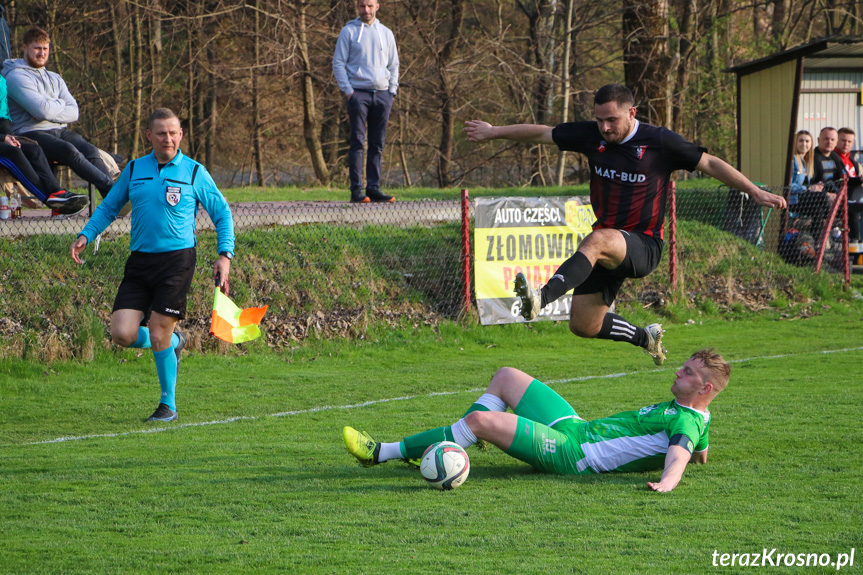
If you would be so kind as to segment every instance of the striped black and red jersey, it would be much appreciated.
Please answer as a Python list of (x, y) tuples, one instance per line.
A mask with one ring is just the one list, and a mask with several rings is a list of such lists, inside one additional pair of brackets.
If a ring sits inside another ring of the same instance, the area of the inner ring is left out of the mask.
[(579, 152), (587, 157), (591, 173), (590, 188), (591, 203), (597, 220), (593, 225), (593, 229), (608, 228), (639, 232), (664, 240), (663, 226), (665, 217), (668, 186), (671, 174), (677, 170), (694, 171), (706, 149), (690, 142), (671, 130), (636, 121), (632, 132), (621, 144), (609, 144), (605, 142), (596, 122), (588, 121), (559, 124), (553, 129), (552, 138), (561, 150)]

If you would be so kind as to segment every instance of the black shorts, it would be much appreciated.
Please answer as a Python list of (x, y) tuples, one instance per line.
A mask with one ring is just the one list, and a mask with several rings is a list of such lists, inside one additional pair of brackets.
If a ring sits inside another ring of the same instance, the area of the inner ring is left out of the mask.
[(146, 320), (151, 310), (164, 315), (184, 319), (187, 303), (187, 297), (194, 275), (196, 263), (196, 252), (195, 247), (168, 252), (158, 253), (132, 252), (126, 262), (123, 279), (118, 289), (114, 304), (113, 311), (121, 309), (131, 309), (143, 311)]
[(611, 271), (597, 264), (592, 272), (584, 282), (574, 289), (573, 295), (581, 295), (597, 293), (602, 293), (606, 305), (611, 306), (625, 279), (647, 277), (658, 265), (661, 258), (664, 241), (638, 232), (629, 232), (621, 230), (627, 246), (625, 258), (621, 265)]

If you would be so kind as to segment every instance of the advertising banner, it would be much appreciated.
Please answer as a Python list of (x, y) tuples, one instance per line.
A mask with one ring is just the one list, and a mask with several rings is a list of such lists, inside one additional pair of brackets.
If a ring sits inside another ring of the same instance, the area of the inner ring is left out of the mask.
[[(588, 197), (504, 198), (479, 198), (475, 200), (474, 264), (476, 299), (482, 325), (512, 323), (523, 320), (520, 315), (520, 303), (513, 293), (513, 281), (518, 272), (524, 273), (531, 285), (536, 288), (547, 283), (559, 265), (575, 252), (579, 242), (591, 232), (595, 217)], [(571, 297), (562, 297), (542, 310), (537, 320), (568, 320)]]

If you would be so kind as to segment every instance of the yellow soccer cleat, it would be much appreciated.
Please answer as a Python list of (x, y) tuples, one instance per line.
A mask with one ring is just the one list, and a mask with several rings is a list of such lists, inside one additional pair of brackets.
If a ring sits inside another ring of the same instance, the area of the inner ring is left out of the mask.
[(367, 433), (358, 431), (351, 427), (347, 426), (343, 430), (343, 437), (346, 448), (350, 454), (354, 456), (363, 467), (370, 467), (378, 464), (378, 455), (380, 451), (380, 445), (371, 438)]

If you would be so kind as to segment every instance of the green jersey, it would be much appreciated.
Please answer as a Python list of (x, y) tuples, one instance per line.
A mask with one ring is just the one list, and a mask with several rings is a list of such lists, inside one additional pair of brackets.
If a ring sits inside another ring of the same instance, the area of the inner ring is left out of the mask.
[(620, 471), (644, 471), (662, 469), (671, 439), (679, 435), (685, 436), (690, 442), (683, 444), (692, 452), (707, 450), (710, 414), (680, 405), (673, 400), (591, 421), (576, 419), (566, 419), (551, 427), (571, 437), (578, 446), (583, 455), (576, 463), (577, 473)]
[(710, 413), (679, 405), (675, 400), (665, 402), (591, 421), (582, 419), (567, 402), (549, 387), (534, 379), (514, 410), (518, 418), (515, 436), (506, 453), (544, 471), (560, 474), (587, 474), (615, 471), (650, 471), (664, 468), (666, 454), (671, 444), (684, 446), (690, 453), (707, 450)]

